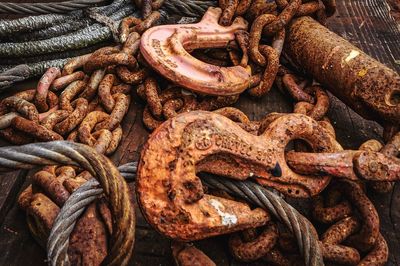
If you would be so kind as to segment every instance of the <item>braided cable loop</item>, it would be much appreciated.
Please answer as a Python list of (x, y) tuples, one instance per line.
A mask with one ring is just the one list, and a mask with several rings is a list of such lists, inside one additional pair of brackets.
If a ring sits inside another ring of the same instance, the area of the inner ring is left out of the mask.
[(259, 185), (253, 182), (247, 181), (236, 181), (224, 178), (202, 174), (201, 177), (202, 181), (208, 186), (219, 189), (240, 197), (252, 203), (269, 211), (286, 225), (295, 236), (301, 253), (305, 261), (305, 265), (310, 265), (314, 266), (324, 265), (323, 260), (322, 253), (315, 230), (309, 221), (294, 208), (286, 202), (280, 197)]
[(33, 14), (33, 15), (37, 14), (60, 13), (67, 13), (75, 10), (82, 9), (98, 4), (108, 1), (106, 0), (73, 0), (71, 1), (60, 2), (38, 3), (22, 3), (4, 2), (0, 2), (0, 13), (5, 14)]
[[(22, 3), (4, 2), (0, 2), (0, 14), (12, 14), (31, 15), (55, 13), (64, 14), (76, 10), (87, 8), (94, 5), (106, 2), (108, 0), (72, 0), (72, 1), (41, 3)], [(202, 16), (209, 6), (216, 6), (218, 1), (212, 0), (189, 0), (185, 1), (177, 0), (166, 0), (162, 9), (165, 9), (169, 13), (195, 17)]]
[[(53, 141), (53, 142), (29, 144), (15, 147), (0, 147), (0, 170), (21, 169), (30, 169), (40, 165), (53, 165), (58, 164), (79, 166), (90, 172), (94, 176), (96, 176), (110, 205), (110, 209), (113, 219), (113, 231), (111, 236), (109, 253), (105, 259), (104, 264), (111, 265), (126, 265), (132, 253), (134, 243), (135, 225), (134, 209), (130, 201), (127, 185), (117, 169), (109, 159), (103, 155), (98, 154), (95, 150), (86, 145), (65, 141)], [(79, 208), (83, 211), (84, 205), (89, 204), (100, 191), (95, 187), (96, 193), (84, 186), (78, 191), (85, 200), (84, 203), (71, 196), (64, 205), (59, 215), (70, 218), (64, 225), (55, 224), (50, 235), (58, 234), (64, 228), (72, 231), (73, 225), (70, 220), (76, 220), (79, 215)], [(52, 259), (60, 257), (67, 263), (67, 256), (62, 255), (67, 251), (69, 232), (66, 237), (60, 236), (61, 240), (53, 240), (49, 241), (49, 247), (55, 246), (51, 251), (50, 261), (53, 266), (57, 261)], [(55, 219), (61, 223), (65, 223), (63, 218)], [(86, 186), (97, 186), (90, 181)], [(61, 243), (63, 238), (68, 241)], [(73, 205), (74, 202), (80, 205)]]

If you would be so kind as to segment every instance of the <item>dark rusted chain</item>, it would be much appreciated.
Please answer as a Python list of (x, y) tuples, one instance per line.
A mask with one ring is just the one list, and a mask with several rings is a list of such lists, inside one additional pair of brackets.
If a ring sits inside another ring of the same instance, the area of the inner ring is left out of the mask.
[[(135, 223), (133, 207), (130, 202), (127, 185), (123, 180), (115, 166), (104, 156), (97, 153), (91, 148), (85, 145), (66, 141), (54, 141), (56, 142), (37, 143), (14, 147), (0, 147), (0, 170), (21, 169), (30, 169), (40, 165), (55, 165), (60, 164), (78, 166), (83, 168), (91, 173), (92, 175), (97, 177), (110, 204), (113, 221), (113, 232), (111, 238), (110, 252), (104, 263), (110, 265), (126, 265), (132, 253), (134, 241)], [(56, 250), (56, 255), (66, 251), (64, 244), (60, 250)], [(72, 217), (78, 217), (75, 213)]]
[(5, 14), (19, 14), (30, 15), (54, 13), (61, 13), (61, 14), (70, 12), (76, 10), (82, 9), (102, 3), (107, 0), (71, 0), (73, 1), (58, 2), (36, 3), (20, 3), (4, 2), (0, 2), (0, 13)]
[(30, 75), (30, 71), (29, 66), (25, 65), (19, 65), (6, 71), (2, 73), (0, 73), (0, 92), (4, 89), (12, 85), (13, 83), (27, 79)]

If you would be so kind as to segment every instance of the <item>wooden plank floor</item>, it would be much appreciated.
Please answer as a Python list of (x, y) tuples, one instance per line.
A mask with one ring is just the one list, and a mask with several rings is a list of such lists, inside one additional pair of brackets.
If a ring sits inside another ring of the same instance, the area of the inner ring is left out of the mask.
[[(329, 28), (349, 40), (375, 58), (397, 71), (400, 71), (400, 36), (399, 25), (390, 14), (389, 5), (383, 0), (338, 0), (338, 12), (328, 23)], [(18, 192), (29, 184), (29, 173), (25, 171), (17, 171), (0, 175), (0, 265), (45, 265), (45, 253), (36, 243), (30, 235), (26, 226), (24, 213), (18, 209), (15, 203)], [(333, 122), (337, 132), (338, 140), (345, 148), (356, 148), (363, 142), (371, 138), (381, 139), (382, 129), (376, 123), (364, 120), (332, 96), (332, 105), (329, 116)], [(387, 265), (400, 265), (400, 187), (397, 183), (392, 193), (381, 195), (370, 193), (369, 196), (373, 201), (379, 213), (381, 221), (381, 230), (389, 245), (390, 257)], [(130, 265), (168, 265), (172, 264), (168, 239), (160, 235), (150, 228), (143, 218), (136, 205), (137, 224), (135, 252)], [(134, 101), (123, 124), (124, 134), (123, 142), (112, 158), (117, 165), (123, 164), (138, 159), (139, 152), (148, 135), (143, 126), (141, 119), (143, 103)], [(291, 112), (292, 103), (274, 88), (268, 95), (258, 100), (251, 99), (246, 96), (242, 96), (236, 106), (245, 112), (252, 119), (259, 119), (270, 112)], [(240, 265), (240, 263), (233, 261), (229, 254), (225, 235), (211, 239), (195, 243), (219, 265)], [(25, 88), (34, 83), (24, 83)]]

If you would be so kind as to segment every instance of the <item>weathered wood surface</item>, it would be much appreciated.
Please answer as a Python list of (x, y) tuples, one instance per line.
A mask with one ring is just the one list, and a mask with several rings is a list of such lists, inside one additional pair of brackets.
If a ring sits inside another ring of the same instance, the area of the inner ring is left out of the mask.
[[(400, 35), (399, 26), (390, 14), (389, 7), (384, 0), (338, 0), (338, 13), (327, 23), (330, 28), (356, 45), (372, 56), (396, 70), (400, 71)], [(24, 213), (17, 208), (15, 201), (18, 192), (29, 184), (29, 174), (25, 171), (16, 171), (0, 175), (0, 265), (45, 265), (45, 253), (31, 237), (26, 226)], [(346, 148), (356, 148), (363, 142), (371, 138), (381, 139), (382, 130), (376, 123), (364, 120), (332, 96), (332, 106), (329, 115), (335, 126), (339, 142)], [(136, 205), (137, 223), (135, 250), (131, 265), (169, 265), (173, 263), (170, 253), (169, 240), (160, 235), (149, 227)], [(382, 232), (389, 245), (390, 251), (389, 265), (400, 265), (400, 187), (397, 183), (392, 193), (385, 195), (369, 194), (375, 205), (380, 215)], [(124, 134), (123, 142), (112, 159), (118, 165), (138, 159), (139, 152), (148, 135), (142, 124), (141, 117), (143, 103), (134, 101), (130, 108), (129, 113), (123, 124)], [(287, 97), (275, 89), (261, 99), (255, 100), (243, 95), (236, 105), (253, 119), (259, 119), (269, 112), (291, 112), (292, 106)], [(219, 265), (240, 265), (240, 263), (233, 261), (227, 247), (226, 235), (211, 239), (200, 241), (195, 244), (212, 258)], [(33, 81), (22, 85), (27, 88), (34, 85)], [(393, 2), (398, 0), (389, 0)]]

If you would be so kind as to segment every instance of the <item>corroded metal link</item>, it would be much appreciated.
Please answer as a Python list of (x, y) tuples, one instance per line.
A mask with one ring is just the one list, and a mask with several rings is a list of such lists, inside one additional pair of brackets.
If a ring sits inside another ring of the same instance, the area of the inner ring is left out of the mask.
[(253, 0), (251, 5), (245, 17), (248, 21), (252, 21), (256, 18), (263, 14), (269, 13), (270, 14), (277, 15), (277, 5), (274, 1), (270, 2), (263, 0)]
[(64, 89), (59, 98), (59, 103), (60, 109), (65, 110), (71, 113), (74, 109), (71, 103), (73, 99), (85, 89), (86, 83), (83, 81), (78, 80), (73, 82)]
[(254, 261), (263, 257), (267, 255), (275, 245), (277, 241), (278, 237), (278, 230), (276, 224), (268, 224), (259, 236), (252, 240), (247, 242), (242, 240), (239, 234), (236, 233), (230, 237), (229, 242), (230, 251), (235, 258), (241, 261), (248, 262)]
[(262, 29), (268, 24), (276, 20), (276, 16), (269, 14), (264, 14), (256, 18), (251, 27), (250, 34), (249, 44), (249, 48), (250, 56), (253, 61), (261, 66), (265, 66), (267, 64), (267, 60), (266, 59), (259, 49), (259, 45), (261, 38)]
[(56, 79), (52, 83), (50, 87), (50, 89), (54, 91), (58, 91), (65, 88), (66, 87), (71, 83), (77, 80), (81, 80), (84, 79), (85, 75), (85, 73), (81, 71), (78, 71), (71, 74), (60, 77)]
[(93, 147), (97, 152), (104, 155), (111, 142), (112, 138), (112, 134), (109, 130), (105, 129), (100, 129), (102, 130), (97, 131), (92, 134), (93, 138), (97, 140), (96, 141), (93, 146)]
[(105, 110), (109, 113), (111, 113), (114, 108), (115, 104), (115, 101), (111, 94), (111, 89), (115, 81), (115, 75), (111, 74), (106, 74), (103, 79), (100, 83), (98, 89), (98, 95), (99, 101)]
[(26, 119), (22, 117), (15, 117), (12, 121), (11, 125), (13, 128), (25, 133), (31, 136), (40, 141), (48, 141), (63, 140), (63, 137), (55, 132), (46, 128), (31, 120)]
[(55, 79), (61, 75), (61, 71), (58, 68), (54, 67), (50, 67), (44, 74), (39, 81), (37, 86), (36, 93), (35, 93), (33, 101), (37, 108), (39, 112), (43, 112), (48, 111), (50, 107), (47, 105), (47, 101), (49, 89), (51, 84)]
[(54, 131), (60, 134), (61, 135), (65, 135), (69, 133), (73, 130), (80, 124), (87, 114), (88, 110), (88, 103), (86, 99), (82, 98), (78, 98), (78, 99), (72, 102), (72, 106), (74, 109), (66, 119), (58, 123), (54, 126)]
[(239, 0), (226, 0), (223, 6), (224, 7), (220, 6), (223, 10), (222, 14), (219, 20), (219, 23), (224, 26), (229, 26), (231, 23), (234, 16), (239, 3)]
[(383, 238), (382, 234), (379, 234), (378, 238), (374, 247), (360, 262), (358, 265), (361, 266), (365, 266), (374, 265), (381, 266), (386, 265), (387, 262), (389, 257), (389, 251), (388, 246), (385, 239)]
[(62, 183), (64, 181), (60, 179), (56, 179), (55, 173), (53, 174), (46, 171), (40, 171), (33, 175), (32, 180), (33, 184), (37, 185), (38, 186), (45, 191), (48, 196), (60, 207), (63, 205), (70, 195), (70, 194), (64, 187)]
[(189, 266), (193, 265), (212, 266), (216, 266), (216, 264), (206, 255), (203, 252), (192, 245), (175, 241), (173, 241), (171, 245), (172, 252), (175, 262), (177, 266)]
[[(36, 92), (36, 90), (34, 89), (27, 89), (29, 90), (22, 91), (15, 94), (14, 93), (14, 97), (16, 97), (21, 98), (25, 100), (33, 103)], [(57, 95), (51, 91), (48, 91), (46, 102), (48, 104), (49, 108), (53, 108), (58, 104), (58, 100), (59, 100)], [(39, 121), (41, 118), (41, 114), (39, 114)], [(49, 112), (51, 109), (48, 111)]]
[(95, 131), (102, 129), (115, 130), (122, 121), (124, 117), (128, 111), (130, 103), (130, 97), (131, 96), (120, 93), (116, 93), (112, 95), (112, 96), (115, 102), (114, 108), (113, 109), (108, 118), (104, 121), (95, 126)]
[(380, 235), (379, 228), (380, 223), (378, 214), (372, 202), (368, 198), (358, 184), (350, 181), (345, 183), (343, 187), (345, 196), (353, 203), (359, 212), (361, 217), (362, 223), (360, 231), (354, 235), (350, 236), (347, 240), (350, 246), (354, 247), (363, 252), (369, 251), (371, 248), (375, 247), (376, 244)]
[(332, 245), (324, 243), (321, 244), (322, 248), (322, 251), (324, 260), (335, 263), (335, 264), (344, 265), (357, 265), (360, 261), (360, 256), (359, 252), (355, 249), (347, 246), (339, 245)]
[(98, 92), (98, 88), (100, 83), (103, 79), (105, 74), (105, 70), (103, 69), (98, 69), (100, 70), (95, 70), (90, 77), (90, 78), (84, 90), (79, 96), (79, 97), (87, 99), (88, 101), (92, 100), (97, 93)]
[(70, 75), (70, 74), (74, 73), (75, 70), (84, 66), (89, 60), (92, 54), (85, 54), (87, 55), (82, 55), (69, 60), (64, 66), (62, 73), (62, 76)]
[(94, 146), (96, 142), (96, 139), (91, 133), (96, 124), (101, 122), (109, 118), (109, 114), (99, 111), (94, 111), (90, 113), (85, 117), (80, 125), (78, 130), (79, 134), (79, 138), (81, 142), (90, 146)]
[(263, 45), (259, 47), (261, 53), (267, 60), (267, 62), (261, 82), (255, 87), (248, 89), (249, 94), (256, 97), (260, 97), (264, 95), (269, 92), (270, 88), (271, 89), (278, 71), (279, 63), (279, 57), (278, 53), (275, 49), (271, 47), (266, 45)]
[(1, 129), (0, 132), (0, 136), (10, 143), (18, 145), (22, 145), (30, 143), (33, 141), (33, 138), (22, 132), (16, 130), (12, 128), (7, 128), (5, 129)]
[(358, 219), (353, 216), (352, 216), (345, 218), (337, 222), (327, 229), (323, 235), (321, 236), (321, 240), (323, 243), (332, 244), (339, 244), (341, 243), (351, 235), (358, 231), (360, 226)]
[(242, 30), (238, 30), (240, 31), (235, 32), (235, 37), (238, 44), (242, 52), (242, 57), (240, 63), (241, 66), (243, 67), (247, 67), (249, 59), (248, 56), (249, 39), (249, 35), (247, 31)]
[(283, 75), (282, 81), (284, 86), (289, 93), (295, 100), (299, 102), (303, 102), (314, 103), (314, 101), (313, 97), (306, 92), (297, 84), (296, 80), (296, 76), (288, 73), (288, 74)]
[(12, 108), (16, 110), (17, 112), (22, 114), (22, 115), (35, 122), (39, 121), (39, 114), (37, 109), (35, 105), (29, 102), (28, 101), (16, 96), (11, 96), (1, 101), (1, 105), (7, 108)]
[(122, 20), (120, 24), (120, 39), (122, 43), (125, 43), (128, 38), (129, 32), (130, 32), (130, 28), (131, 26), (140, 24), (142, 21), (141, 19), (134, 17), (127, 17), (123, 19)]
[(300, 0), (290, 0), (290, 2), (283, 10), (278, 16), (276, 20), (265, 26), (263, 30), (263, 34), (267, 35), (271, 35), (270, 36), (275, 34), (281, 30), (287, 25), (288, 25), (291, 20), (296, 14), (297, 11), (301, 5), (302, 1)]
[(334, 206), (327, 206), (329, 207), (324, 206), (323, 198), (321, 196), (317, 196), (317, 197), (314, 201), (312, 214), (313, 214), (314, 219), (315, 219), (320, 222), (325, 223), (331, 223), (339, 221), (349, 216), (353, 213), (353, 209), (348, 201), (343, 201), (339, 203)]
[[(143, 114), (143, 121), (148, 129), (153, 130), (161, 124), (163, 120), (162, 115), (167, 119), (171, 118), (175, 116), (179, 113), (191, 111), (201, 108), (198, 105), (197, 101), (193, 95), (183, 93), (181, 88), (174, 86), (170, 87), (158, 94), (157, 84), (150, 79), (151, 80), (146, 81), (145, 85), (138, 88), (138, 94), (143, 93), (143, 97), (148, 101), (148, 105), (145, 108)], [(159, 107), (161, 110), (161, 115), (157, 117), (154, 113), (158, 110)]]
[(162, 105), (161, 101), (159, 97), (159, 89), (157, 83), (157, 82), (154, 78), (150, 77), (145, 80), (144, 84), (146, 99), (149, 106), (149, 109), (155, 117), (160, 118), (162, 114)]
[(387, 156), (391, 156), (398, 157), (400, 154), (400, 132), (396, 133), (389, 142), (382, 148), (381, 152)]
[(134, 68), (137, 66), (137, 62), (133, 55), (131, 55), (121, 52), (118, 48), (112, 47), (106, 47), (98, 50), (91, 55), (88, 60), (84, 65), (84, 71), (87, 73), (91, 73), (95, 70), (103, 68), (114, 65), (123, 65), (128, 66)]

